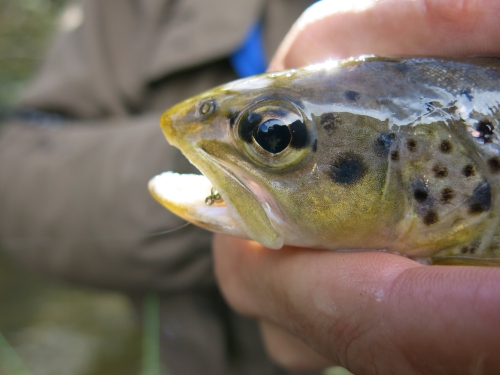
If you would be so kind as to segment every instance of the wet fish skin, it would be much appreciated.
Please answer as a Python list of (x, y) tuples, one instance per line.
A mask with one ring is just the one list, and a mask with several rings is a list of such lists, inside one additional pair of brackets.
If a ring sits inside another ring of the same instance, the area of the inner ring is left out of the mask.
[(181, 216), (209, 229), (254, 239), (268, 247), (279, 248), (284, 244), (332, 249), (384, 249), (416, 258), (432, 258), (435, 263), (495, 264), (500, 255), (499, 209), (500, 165), (499, 113), (500, 109), (500, 59), (480, 57), (455, 59), (435, 58), (367, 57), (262, 75), (229, 83), (181, 103), (166, 112), (162, 119), (162, 128), (169, 142), (178, 147), (201, 171), (222, 195), (227, 209), (223, 214), (231, 217), (221, 225), (214, 219), (208, 223), (196, 215), (201, 209), (196, 205), (178, 204), (175, 197), (165, 195), (152, 184), (153, 195), (163, 204)]

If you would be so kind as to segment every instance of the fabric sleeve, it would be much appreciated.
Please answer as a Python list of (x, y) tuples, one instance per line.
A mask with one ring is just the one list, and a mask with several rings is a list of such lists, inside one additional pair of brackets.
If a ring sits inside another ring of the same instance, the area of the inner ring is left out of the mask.
[(167, 234), (155, 236), (150, 234), (181, 226), (184, 222), (159, 205), (149, 194), (147, 184), (149, 179), (165, 170), (174, 170), (182, 173), (193, 172), (193, 168), (178, 150), (168, 145), (158, 126), (159, 113), (144, 116), (102, 121), (85, 121), (57, 126), (32, 126), (20, 123), (12, 123), (2, 126), (0, 134), (0, 241), (3, 249), (29, 268), (54, 276), (91, 285), (125, 289), (156, 289), (166, 291), (211, 284), (213, 280), (209, 250), (211, 234), (191, 225)]

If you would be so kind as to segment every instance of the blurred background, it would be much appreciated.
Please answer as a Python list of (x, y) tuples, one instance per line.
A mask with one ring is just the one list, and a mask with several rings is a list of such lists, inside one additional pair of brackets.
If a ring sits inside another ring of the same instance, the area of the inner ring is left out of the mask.
[[(90, 375), (139, 374), (141, 366), (141, 328), (127, 298), (117, 293), (89, 290), (52, 280), (45, 279), (21, 269), (2, 253), (0, 237), (0, 375)], [(22, 89), (35, 73), (43, 57), (63, 8), (69, 0), (0, 0), (0, 121), (12, 111)]]

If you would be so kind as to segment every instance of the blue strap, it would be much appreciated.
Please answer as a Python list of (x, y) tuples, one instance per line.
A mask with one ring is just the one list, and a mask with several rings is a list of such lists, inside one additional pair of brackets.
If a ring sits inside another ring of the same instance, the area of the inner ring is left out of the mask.
[(267, 68), (267, 63), (262, 38), (262, 25), (257, 21), (250, 29), (245, 40), (238, 50), (230, 57), (230, 63), (237, 74), (242, 78), (265, 72)]

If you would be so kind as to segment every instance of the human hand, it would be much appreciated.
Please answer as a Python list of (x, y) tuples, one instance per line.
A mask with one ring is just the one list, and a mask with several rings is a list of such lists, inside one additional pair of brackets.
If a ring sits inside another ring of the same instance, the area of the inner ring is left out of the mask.
[[(341, 364), (356, 374), (497, 374), (500, 370), (500, 313), (500, 268), (431, 266), (426, 267), (404, 257), (382, 252), (331, 252), (308, 249), (286, 248), (279, 251), (268, 250), (253, 242), (217, 235), (214, 241), (214, 256), (219, 284), (229, 303), (240, 313), (259, 319), (268, 352), (279, 364), (296, 369), (312, 369), (325, 367), (333, 363)], [(326, 1), (301, 17), (285, 39), (270, 66), (271, 70), (291, 68), (322, 61), (365, 54), (392, 55), (494, 55), (500, 53), (500, 25), (497, 21), (500, 4), (494, 0), (474, 1), (429, 0), (425, 1), (367, 0), (346, 2)]]

